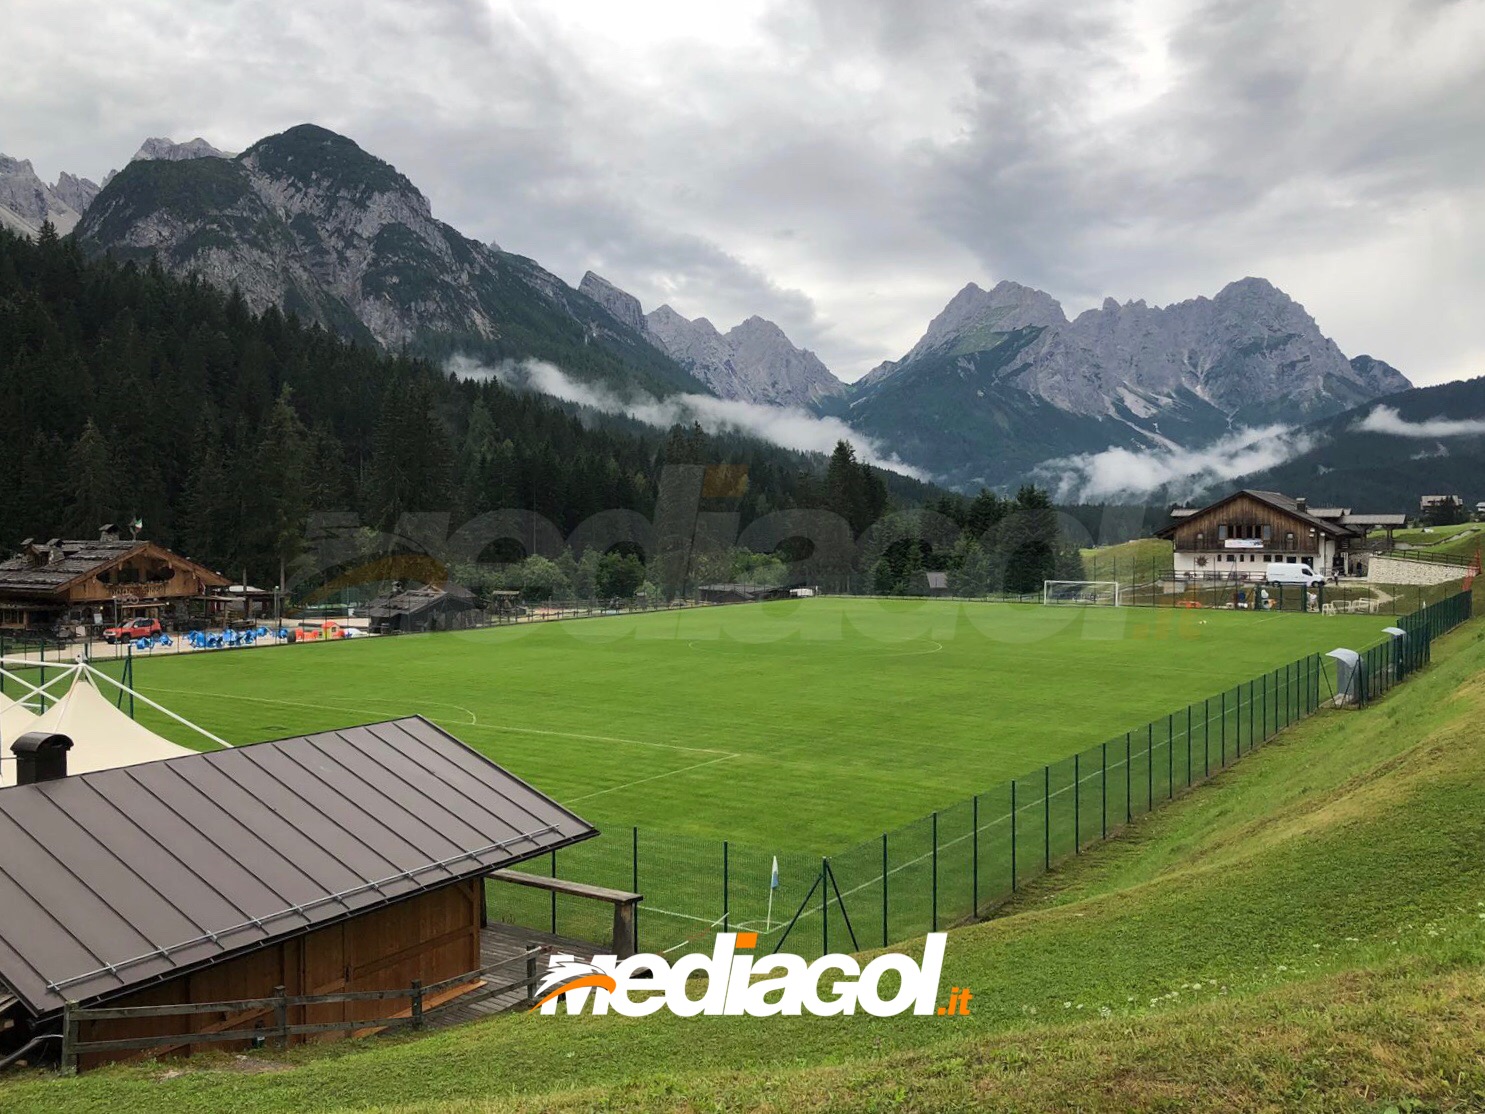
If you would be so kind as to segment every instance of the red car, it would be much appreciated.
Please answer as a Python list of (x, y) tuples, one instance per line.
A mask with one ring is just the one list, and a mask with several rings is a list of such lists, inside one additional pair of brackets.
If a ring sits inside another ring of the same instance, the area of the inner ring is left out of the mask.
[(163, 633), (163, 628), (157, 619), (150, 618), (136, 618), (116, 627), (106, 629), (102, 634), (106, 643), (112, 644), (157, 636)]

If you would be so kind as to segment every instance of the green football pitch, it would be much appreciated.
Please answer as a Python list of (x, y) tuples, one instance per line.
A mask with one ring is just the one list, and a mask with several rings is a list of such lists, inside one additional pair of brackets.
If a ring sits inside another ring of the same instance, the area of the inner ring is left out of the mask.
[[(1311, 653), (1378, 642), (1387, 621), (1373, 617), (825, 598), (244, 651), (135, 658), (138, 690), (236, 745), (413, 714), (425, 716), (609, 831), (637, 827), (816, 853), (834, 850), (966, 798)], [(143, 707), (139, 717), (160, 732), (186, 741), (178, 728)]]

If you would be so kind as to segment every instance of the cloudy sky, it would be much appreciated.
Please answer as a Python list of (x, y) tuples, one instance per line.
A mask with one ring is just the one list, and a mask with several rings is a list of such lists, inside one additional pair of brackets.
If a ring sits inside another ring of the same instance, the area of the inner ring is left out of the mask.
[(100, 179), (150, 135), (201, 136), (231, 150), (304, 120), (342, 131), (407, 173), (430, 197), (436, 214), (468, 234), (532, 256), (573, 283), (590, 267), (642, 298), (728, 327), (754, 312), (772, 318), (848, 380), (911, 347), (930, 317), (965, 283), (1010, 278), (1049, 290), (1073, 313), (1111, 297), (1163, 303), (1215, 291), (1241, 275), (1267, 276), (1303, 303), (1349, 355), (1369, 351), (1424, 384), (1485, 373), (1485, 265), (1485, 0), (1092, 0), (1072, 6), (1036, 0), (664, 0), (637, 4), (617, 0), (268, 3), (225, 0), (132, 0), (125, 4), (8, 0), (0, 53), (0, 152), (31, 159), (49, 181), (62, 169)]

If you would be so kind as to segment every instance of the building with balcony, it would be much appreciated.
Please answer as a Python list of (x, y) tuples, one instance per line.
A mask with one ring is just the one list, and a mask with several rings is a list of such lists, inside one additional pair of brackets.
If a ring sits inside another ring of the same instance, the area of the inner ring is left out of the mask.
[(1404, 513), (1357, 514), (1345, 507), (1311, 508), (1304, 497), (1292, 497), (1275, 492), (1242, 489), (1204, 508), (1176, 508), (1172, 513), (1172, 522), (1156, 535), (1173, 541), (1176, 576), (1221, 579), (1263, 579), (1268, 564), (1278, 562), (1307, 564), (1323, 575), (1346, 575), (1363, 573), (1372, 530), (1392, 531), (1405, 525)]

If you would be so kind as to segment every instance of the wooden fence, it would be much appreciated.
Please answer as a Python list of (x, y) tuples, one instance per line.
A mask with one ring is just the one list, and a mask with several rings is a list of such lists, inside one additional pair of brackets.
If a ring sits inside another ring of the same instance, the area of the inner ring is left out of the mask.
[[(463, 1007), (523, 989), (527, 1003), (535, 1002), (535, 990), (542, 976), (538, 960), (548, 949), (533, 945), (519, 955), (426, 986), (416, 979), (408, 988), (289, 996), (280, 985), (272, 996), (252, 999), (115, 1008), (83, 1008), (70, 1003), (64, 1006), (61, 1063), (63, 1073), (75, 1074), (81, 1054), (175, 1048), (189, 1045), (248, 1041), (263, 1045), (273, 1040), (280, 1048), (286, 1047), (290, 1037), (337, 1032), (369, 1033), (405, 1027), (421, 1029), (442, 1010)], [(108, 1040), (81, 1040), (83, 1023), (208, 1014), (250, 1014), (271, 1015), (272, 1024), (218, 1031), (202, 1031)], [(291, 1008), (364, 1001), (408, 1001), (409, 1007), (391, 1016), (309, 1024), (289, 1024)], [(461, 984), (485, 981), (498, 969), (524, 963), (524, 974), (510, 981), (484, 986), (425, 1009), (426, 1002)]]

